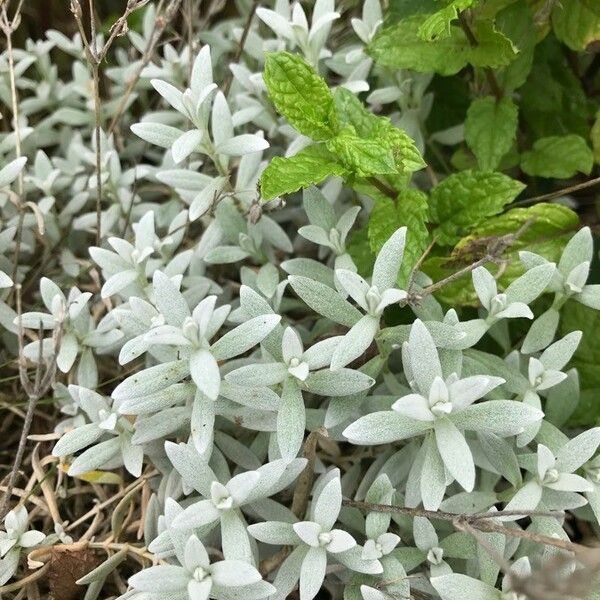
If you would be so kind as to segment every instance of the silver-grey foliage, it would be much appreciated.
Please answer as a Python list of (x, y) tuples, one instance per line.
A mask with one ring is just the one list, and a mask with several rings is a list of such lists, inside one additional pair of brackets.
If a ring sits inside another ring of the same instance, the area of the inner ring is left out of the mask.
[[(582, 337), (578, 331), (556, 340), (560, 309), (568, 298), (599, 310), (600, 286), (586, 284), (593, 252), (591, 232), (585, 227), (571, 239), (557, 265), (531, 252), (520, 253), (525, 272), (503, 291), (484, 265), (471, 273), (480, 304), (479, 317), (462, 323), (453, 309), (445, 313), (432, 295), (415, 304), (397, 284), (407, 236), (406, 227), (396, 229), (378, 253), (371, 278), (363, 279), (348, 251), (349, 234), (363, 221), (369, 200), (347, 196), (336, 178), (304, 192), (303, 202), (262, 201), (255, 187), (272, 148), (291, 156), (310, 142), (273, 113), (261, 75), (266, 49), (296, 49), (312, 64), (335, 72), (341, 85), (354, 92), (367, 91), (372, 62), (363, 49), (383, 22), (379, 0), (365, 0), (362, 17), (351, 20), (356, 37), (334, 55), (326, 46), (332, 25), (339, 16), (332, 0), (317, 0), (308, 16), (300, 4), (277, 0), (272, 8), (258, 7), (242, 59), (231, 67), (232, 85), (228, 95), (213, 65), (231, 57), (241, 35), (241, 20), (227, 20), (217, 32), (202, 32), (201, 49), (163, 45), (160, 58), (145, 65), (135, 93), (150, 96), (152, 105), (137, 122), (126, 112), (120, 137), (100, 131), (98, 149), (90, 107), (94, 104), (81, 39), (50, 31), (46, 40), (17, 53), (18, 88), (38, 91), (23, 102), (19, 129), (25, 157), (14, 158), (14, 135), (1, 134), (0, 325), (12, 348), (19, 325), (46, 336), (24, 345), (24, 356), (34, 362), (54, 355), (54, 331), (62, 332), (56, 364), (71, 385), (57, 384), (54, 395), (64, 414), (54, 452), (72, 476), (122, 467), (137, 478), (149, 464), (161, 473), (149, 481), (153, 495), (146, 514), (145, 543), (158, 563), (131, 576), (125, 598), (141, 600), (282, 599), (298, 587), (301, 600), (312, 600), (324, 586), (336, 598), (374, 600), (409, 598), (411, 588), (445, 599), (502, 600), (513, 597), (510, 573), (529, 573), (531, 563), (544, 560), (544, 547), (501, 536), (485, 538), (512, 567), (497, 587), (498, 571), (470, 534), (451, 531), (443, 521), (357, 509), (343, 504), (343, 498), (374, 504), (456, 512), (578, 510), (581, 517), (597, 523), (600, 516), (600, 428), (591, 428), (570, 439), (559, 430), (578, 401), (577, 373), (566, 368)], [(23, 259), (14, 278), (11, 262), (19, 216), (9, 199), (20, 176), (28, 195), (37, 199), (23, 216), (21, 254), (33, 261), (42, 228), (49, 248), (70, 232), (60, 256), (60, 270), (40, 279), (38, 309), (18, 316), (4, 299), (29, 271)], [(368, 91), (370, 104), (398, 102), (397, 121), (422, 145), (421, 123), (431, 108), (427, 75), (377, 73), (381, 86)], [(62, 540), (27, 530), (27, 511), (22, 507), (7, 514), (0, 538), (0, 585), (9, 580), (28, 547)], [(107, 73), (114, 90), (102, 109), (111, 116), (150, 38), (156, 6), (147, 4), (143, 33), (128, 33), (137, 61), (121, 50)], [(502, 357), (473, 347), (481, 340), (492, 339), (506, 318), (531, 321), (522, 343)], [(88, 234), (95, 234), (96, 149), (105, 193), (98, 246), (87, 247)], [(317, 476), (308, 482), (306, 515), (292, 512), (293, 494), (309, 460)], [(531, 516), (531, 530), (565, 539), (565, 520)], [(59, 79), (48, 58), (49, 49), (74, 57), (72, 81)], [(383, 315), (388, 307), (399, 304), (414, 312), (409, 324), (389, 328)], [(301, 454), (310, 433), (323, 441), (327, 459)], [(535, 318), (530, 304), (544, 293), (554, 294), (550, 308)], [(100, 381), (101, 363), (118, 373), (113, 388)], [(103, 581), (121, 557), (83, 581)], [(41, 84), (26, 69), (37, 60)], [(0, 78), (0, 96), (9, 96), (6, 78)], [(413, 279), (426, 285), (424, 274)]]

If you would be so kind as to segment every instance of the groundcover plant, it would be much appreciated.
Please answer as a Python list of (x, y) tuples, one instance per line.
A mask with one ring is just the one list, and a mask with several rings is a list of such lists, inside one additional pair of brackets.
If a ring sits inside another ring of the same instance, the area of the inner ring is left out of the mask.
[(600, 274), (597, 241), (600, 209), (600, 5), (597, 0), (264, 0), (74, 0), (52, 3), (0, 0), (0, 362), (1, 366), (0, 597), (9, 599), (236, 600), (329, 598), (351, 600), (592, 600), (600, 597)]

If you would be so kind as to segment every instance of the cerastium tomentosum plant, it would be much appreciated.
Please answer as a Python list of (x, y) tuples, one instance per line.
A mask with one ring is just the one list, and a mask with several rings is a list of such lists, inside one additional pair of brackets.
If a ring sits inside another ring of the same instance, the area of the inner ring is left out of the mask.
[[(594, 266), (594, 227), (578, 227), (577, 196), (554, 203), (554, 187), (537, 179), (572, 179), (578, 191), (595, 183), (575, 179), (598, 162), (599, 117), (592, 128), (593, 70), (587, 46), (598, 41), (598, 18), (590, 3), (567, 0), (540, 8), (522, 0), (500, 3), (460, 0), (433, 7), (366, 0), (355, 7), (329, 0), (218, 3), (129, 0), (113, 27), (91, 16), (74, 0), (70, 6), (78, 33), (46, 32), (45, 39), (14, 47), (22, 8), (0, 4), (0, 29), (7, 44), (0, 56), (0, 95), (7, 108), (0, 140), (0, 364), (19, 366), (17, 378), (3, 372), (1, 403), (12, 411), (4, 435), (21, 416), (21, 400), (30, 404), (4, 502), (12, 504), (0, 533), (0, 596), (10, 598), (72, 596), (76, 578), (88, 600), (111, 596), (129, 600), (281, 599), (390, 600), (413, 597), (449, 600), (511, 600), (549, 596), (557, 571), (567, 583), (561, 597), (593, 597), (576, 587), (598, 563), (571, 540), (573, 532), (595, 532), (600, 525), (600, 430), (596, 425), (597, 353), (592, 336), (600, 297)], [(551, 194), (514, 202), (526, 185)], [(59, 566), (75, 555), (84, 571)]]

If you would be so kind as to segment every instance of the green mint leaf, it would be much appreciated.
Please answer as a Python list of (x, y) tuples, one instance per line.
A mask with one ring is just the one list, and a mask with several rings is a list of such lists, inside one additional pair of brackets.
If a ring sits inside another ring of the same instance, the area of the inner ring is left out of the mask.
[(261, 175), (260, 182), (261, 194), (264, 200), (269, 200), (284, 194), (289, 194), (311, 185), (319, 183), (331, 175), (345, 176), (349, 173), (346, 168), (338, 162), (335, 156), (322, 144), (314, 144), (289, 157), (274, 157)]
[(501, 88), (506, 91), (515, 90), (524, 84), (531, 71), (533, 63), (536, 43), (536, 35), (531, 8), (523, 1), (510, 4), (498, 13), (495, 20), (495, 24), (498, 30), (511, 40), (513, 44), (518, 50), (518, 56), (507, 66), (497, 70), (496, 77)]
[(418, 30), (418, 37), (425, 41), (432, 41), (447, 38), (451, 36), (451, 23), (458, 18), (458, 13), (472, 6), (476, 0), (455, 0), (445, 7), (429, 16), (421, 25)]
[(370, 246), (372, 252), (377, 253), (381, 248), (385, 242), (398, 228), (398, 219), (396, 202), (391, 199), (386, 197), (376, 201), (369, 216), (368, 229), (368, 238)]
[(407, 133), (393, 125), (387, 119), (383, 119), (380, 123), (374, 135), (375, 139), (392, 150), (398, 170), (403, 173), (416, 171), (424, 168), (426, 164), (421, 155), (414, 142)]
[[(510, 248), (509, 253), (505, 255), (506, 266), (498, 283), (505, 287), (524, 272), (518, 255), (519, 251), (526, 250), (540, 255), (550, 261), (557, 262), (568, 240), (580, 222), (576, 213), (567, 207), (558, 204), (540, 203), (530, 207), (509, 209), (506, 213), (488, 218), (472, 230), (470, 234), (459, 241), (448, 257), (433, 257), (424, 262), (423, 270), (436, 281), (444, 278), (457, 270), (458, 265), (469, 264), (480, 258), (482, 249), (489, 238), (514, 233), (528, 221), (532, 220), (532, 224)], [(470, 277), (463, 277), (443, 288), (436, 296), (447, 303), (472, 304), (477, 302)], [(485, 265), (489, 270), (494, 271), (493, 265)]]
[(338, 87), (334, 93), (334, 97), (335, 107), (340, 125), (343, 127), (348, 126), (352, 126), (360, 137), (370, 137), (374, 135), (378, 129), (378, 125), (381, 120), (388, 120), (384, 117), (379, 117), (368, 110), (354, 93), (344, 87)]
[(510, 98), (505, 96), (498, 101), (493, 97), (490, 96), (474, 100), (468, 110), (465, 125), (465, 141), (475, 155), (480, 169), (485, 170), (493, 170), (497, 168), (502, 158), (510, 149), (516, 137), (518, 118), (518, 108)]
[(518, 56), (518, 51), (509, 38), (496, 29), (495, 25), (490, 21), (481, 21), (476, 23), (473, 29), (474, 35), (478, 42), (477, 46), (471, 48), (468, 54), (468, 62), (472, 65), (478, 67), (484, 67), (497, 68), (509, 65)]
[(386, 24), (396, 23), (402, 19), (416, 15), (429, 15), (437, 11), (440, 6), (437, 0), (391, 0), (385, 13), (385, 20)]
[(420, 39), (417, 33), (419, 29), (427, 19), (426, 15), (417, 14), (401, 20), (389, 27), (384, 28), (377, 33), (367, 48), (368, 54), (381, 65), (396, 68), (411, 69), (421, 72), (427, 72), (434, 71), (442, 75), (452, 75), (461, 70), (467, 63), (466, 55), (470, 47), (468, 41), (460, 29), (452, 27), (449, 37), (433, 42), (428, 42)]
[(562, 0), (554, 6), (552, 14), (552, 25), (556, 37), (574, 51), (583, 51), (592, 43), (600, 40), (600, 4), (595, 0)]
[(439, 9), (439, 5), (438, 0), (390, 0), (386, 14), (386, 23), (395, 23), (400, 20), (417, 14), (429, 15)]
[(399, 193), (396, 202), (388, 198), (378, 200), (375, 204), (370, 215), (368, 226), (368, 234), (371, 250), (376, 254), (390, 236), (400, 227), (407, 226), (407, 230), (404, 253), (398, 283), (401, 288), (406, 283), (412, 270), (430, 242), (431, 237), (427, 228), (427, 223), (429, 219), (429, 210), (426, 194), (414, 188), (406, 188)]
[[(341, 127), (352, 127), (358, 136), (362, 138), (368, 138), (386, 150), (391, 152), (396, 168), (386, 173), (400, 173), (416, 171), (424, 167), (425, 163), (413, 141), (403, 130), (394, 126), (388, 118), (375, 115), (367, 110), (355, 94), (344, 88), (338, 88), (334, 95), (336, 110)], [(387, 171), (379, 171), (384, 174)]]
[(583, 138), (579, 135), (572, 134), (563, 136), (551, 136), (538, 139), (534, 144), (532, 150), (522, 154), (521, 161), (521, 167), (526, 174), (533, 176), (562, 179), (572, 177), (578, 172), (589, 174), (593, 166), (593, 153)]
[(366, 177), (379, 174), (388, 174), (397, 172), (392, 150), (379, 142), (378, 140), (358, 137), (352, 127), (347, 127), (335, 137), (326, 142), (327, 147), (339, 160), (346, 168), (361, 177)]
[(511, 41), (495, 29), (492, 23), (485, 21), (477, 24), (474, 33), (478, 42), (477, 46), (472, 46), (461, 28), (451, 25), (449, 36), (433, 41), (425, 41), (419, 37), (418, 30), (429, 17), (422, 15), (413, 15), (381, 30), (375, 36), (367, 48), (367, 52), (381, 65), (396, 68), (412, 69), (421, 72), (433, 71), (442, 75), (453, 75), (469, 64), (482, 67), (499, 67), (508, 65), (516, 56), (517, 52)]
[(579, 221), (576, 213), (570, 209), (560, 204), (539, 203), (526, 208), (513, 208), (502, 214), (487, 219), (474, 229), (470, 235), (464, 238), (457, 244), (457, 248), (463, 248), (477, 239), (482, 237), (499, 236), (511, 233), (518, 230), (525, 222), (532, 220), (531, 225), (510, 248), (522, 249), (542, 238), (553, 238), (576, 229)]
[(430, 204), (432, 219), (440, 225), (434, 235), (439, 243), (446, 245), (455, 243), (472, 229), (481, 223), (488, 217), (498, 214), (508, 204), (513, 201), (524, 188), (524, 184), (498, 172), (484, 171), (466, 171), (453, 174), (439, 184), (431, 191)]
[(337, 125), (333, 108), (333, 96), (326, 83), (305, 60), (298, 55), (291, 54), (286, 51), (267, 54), (263, 76), (270, 97), (278, 112), (282, 115), (301, 133), (316, 140), (325, 140), (331, 138), (336, 133)]

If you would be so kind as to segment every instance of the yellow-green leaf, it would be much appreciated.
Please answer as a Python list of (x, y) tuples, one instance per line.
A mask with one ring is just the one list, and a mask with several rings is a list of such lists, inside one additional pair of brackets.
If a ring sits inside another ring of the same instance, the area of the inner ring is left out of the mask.
[(555, 4), (552, 14), (552, 25), (556, 37), (573, 50), (578, 51), (584, 50), (594, 42), (600, 40), (600, 2), (596, 0), (561, 0)]
[[(94, 470), (96, 471), (91, 471), (74, 476), (74, 478), (91, 483), (98, 484), (119, 485), (123, 485), (123, 480), (117, 473), (106, 471)], [(71, 464), (64, 463), (61, 467), (62, 472), (68, 473)]]
[[(518, 256), (519, 250), (527, 250), (542, 255), (548, 260), (557, 262), (565, 245), (578, 225), (579, 221), (577, 214), (569, 208), (558, 204), (539, 203), (530, 207), (512, 209), (503, 214), (486, 219), (468, 235), (460, 240), (449, 255), (433, 257), (425, 261), (423, 269), (434, 281), (438, 281), (481, 258), (491, 238), (513, 233), (519, 230), (525, 222), (532, 220), (532, 224), (515, 243), (511, 245), (505, 256), (506, 260), (500, 273), (498, 266), (491, 263), (485, 266), (500, 277), (499, 284), (504, 287), (508, 286), (514, 279), (522, 274), (524, 270)], [(477, 300), (469, 274), (445, 286), (436, 294), (439, 299), (450, 304), (477, 304)]]

